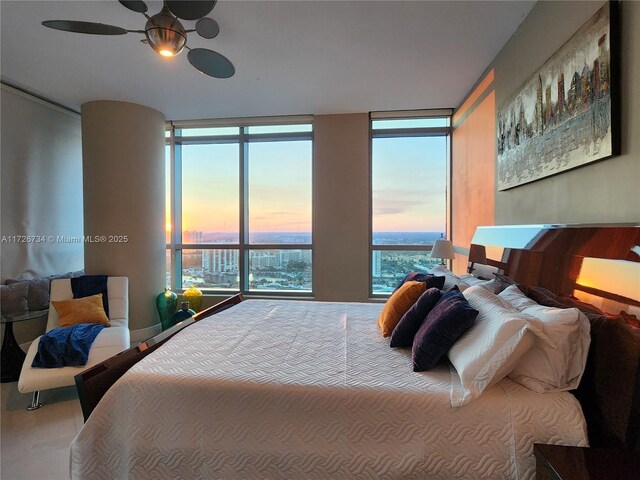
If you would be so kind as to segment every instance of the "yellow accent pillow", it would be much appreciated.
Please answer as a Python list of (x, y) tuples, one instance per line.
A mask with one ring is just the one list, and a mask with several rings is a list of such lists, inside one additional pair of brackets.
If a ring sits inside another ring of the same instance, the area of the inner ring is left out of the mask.
[(423, 282), (410, 281), (405, 283), (392, 294), (384, 306), (378, 320), (378, 325), (382, 331), (383, 337), (389, 337), (401, 318), (426, 290), (426, 284)]
[(103, 306), (102, 293), (90, 296), (76, 299), (57, 301), (50, 301), (58, 314), (60, 326), (65, 327), (72, 326), (81, 323), (101, 323), (110, 326), (110, 323)]

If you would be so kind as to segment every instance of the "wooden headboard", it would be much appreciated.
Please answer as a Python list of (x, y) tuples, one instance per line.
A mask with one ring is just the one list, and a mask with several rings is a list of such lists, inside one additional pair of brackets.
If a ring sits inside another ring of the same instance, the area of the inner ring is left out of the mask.
[(469, 273), (490, 278), (495, 274), (503, 282), (515, 282), (523, 292), (539, 303), (551, 306), (578, 307), (586, 314), (591, 322), (591, 343), (587, 365), (580, 386), (574, 393), (580, 402), (587, 421), (590, 446), (620, 448), (640, 451), (640, 225), (539, 225), (478, 227), (469, 250)]

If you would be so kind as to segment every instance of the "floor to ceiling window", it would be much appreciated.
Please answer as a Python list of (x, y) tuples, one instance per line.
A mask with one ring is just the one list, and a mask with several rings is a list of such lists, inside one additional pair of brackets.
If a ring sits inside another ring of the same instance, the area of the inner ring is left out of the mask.
[(256, 293), (312, 293), (312, 152), (313, 130), (310, 117), (288, 119), (288, 124), (240, 122), (236, 125), (196, 126), (176, 122), (168, 138), (167, 159), (171, 180), (167, 185), (172, 207), (167, 215), (167, 278), (173, 288), (180, 289), (193, 285), (211, 291), (238, 291)]
[(430, 251), (436, 239), (446, 236), (447, 222), (447, 175), (450, 151), (450, 116), (437, 112), (431, 115), (426, 111), (423, 117), (393, 118), (388, 114), (377, 116), (372, 113), (371, 124), (371, 229), (370, 252), (371, 269), (370, 294), (390, 294), (407, 273), (414, 270), (425, 270), (441, 260), (430, 258)]

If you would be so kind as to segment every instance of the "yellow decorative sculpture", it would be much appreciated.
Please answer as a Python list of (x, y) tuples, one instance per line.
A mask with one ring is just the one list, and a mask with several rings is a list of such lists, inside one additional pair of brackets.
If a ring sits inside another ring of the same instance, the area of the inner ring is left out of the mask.
[(190, 308), (197, 312), (201, 311), (202, 297), (202, 292), (193, 285), (191, 285), (188, 289), (184, 291), (183, 296), (183, 301), (189, 302)]

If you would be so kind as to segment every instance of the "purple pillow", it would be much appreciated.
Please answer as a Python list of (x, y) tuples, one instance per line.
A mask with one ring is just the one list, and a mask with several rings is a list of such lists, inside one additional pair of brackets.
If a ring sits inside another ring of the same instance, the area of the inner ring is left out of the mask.
[(442, 292), (436, 288), (428, 288), (419, 298), (414, 304), (401, 318), (399, 322), (392, 332), (390, 346), (393, 347), (412, 347), (413, 340), (422, 323), (428, 314), (441, 298)]
[(444, 285), (445, 281), (445, 276), (436, 276), (432, 274), (423, 273), (414, 271), (406, 275), (405, 277), (396, 288), (394, 292), (400, 288), (403, 284), (409, 281), (416, 281), (425, 283), (427, 289), (431, 288), (435, 288), (442, 289)]
[(420, 327), (414, 338), (412, 350), (413, 371), (418, 372), (430, 369), (445, 355), (462, 334), (472, 326), (479, 312), (470, 306), (468, 302), (456, 286), (444, 294), (429, 313)]

